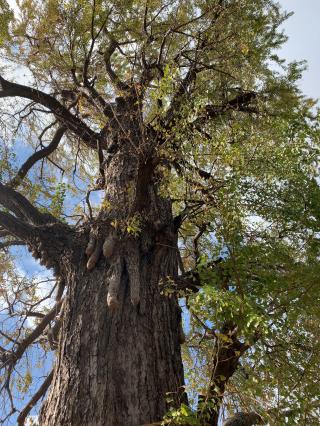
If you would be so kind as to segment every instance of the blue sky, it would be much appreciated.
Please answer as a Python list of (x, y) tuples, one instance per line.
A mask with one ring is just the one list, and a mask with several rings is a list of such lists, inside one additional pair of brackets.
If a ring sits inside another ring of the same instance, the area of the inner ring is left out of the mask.
[(302, 90), (307, 96), (315, 98), (320, 98), (320, 29), (319, 21), (320, 17), (320, 0), (280, 0), (279, 3), (286, 11), (294, 11), (294, 15), (287, 20), (284, 25), (285, 32), (289, 37), (288, 41), (281, 51), (283, 57), (290, 61), (295, 60), (307, 60), (308, 64), (308, 69), (305, 73), (301, 82), (300, 86)]

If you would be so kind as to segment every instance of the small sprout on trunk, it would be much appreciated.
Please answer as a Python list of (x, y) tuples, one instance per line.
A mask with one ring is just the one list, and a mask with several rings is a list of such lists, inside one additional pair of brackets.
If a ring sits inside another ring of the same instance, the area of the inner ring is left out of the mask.
[(97, 241), (94, 250), (89, 258), (88, 262), (87, 263), (87, 270), (90, 271), (94, 268), (99, 259), (101, 253), (102, 247), (102, 243), (101, 241)]
[(88, 244), (86, 249), (85, 252), (87, 256), (91, 256), (93, 254), (95, 247), (96, 243), (96, 239), (92, 236), (90, 236)]
[(106, 238), (104, 243), (103, 246), (103, 251), (104, 257), (109, 258), (114, 254), (114, 252), (116, 240), (114, 236), (111, 235)]

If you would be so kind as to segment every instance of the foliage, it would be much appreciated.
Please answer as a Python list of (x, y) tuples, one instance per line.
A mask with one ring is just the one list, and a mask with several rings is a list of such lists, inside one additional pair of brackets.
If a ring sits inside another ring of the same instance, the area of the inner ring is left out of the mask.
[(6, 1), (7, 0), (1, 0), (0, 3), (0, 47), (8, 37), (9, 35), (9, 26), (10, 22), (13, 18), (13, 14), (8, 5)]

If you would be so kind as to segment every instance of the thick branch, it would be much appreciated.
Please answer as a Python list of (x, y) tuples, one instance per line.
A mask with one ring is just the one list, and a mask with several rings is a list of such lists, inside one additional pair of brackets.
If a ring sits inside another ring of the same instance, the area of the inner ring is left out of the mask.
[(170, 126), (174, 125), (175, 121), (176, 121), (175, 116), (180, 110), (181, 105), (184, 97), (187, 93), (189, 86), (195, 81), (197, 74), (196, 67), (192, 64), (186, 75), (180, 84), (178, 89), (171, 102), (170, 108), (168, 109), (164, 123), (166, 128), (170, 127)]
[(84, 87), (80, 87), (77, 89), (86, 99), (90, 104), (96, 108), (106, 116), (113, 119), (114, 115), (113, 108), (111, 103), (106, 102), (106, 101), (103, 97), (95, 88), (93, 84), (86, 82)]
[(22, 181), (34, 164), (38, 161), (44, 158), (49, 156), (58, 146), (66, 130), (65, 126), (60, 126), (57, 130), (52, 140), (48, 146), (36, 152), (29, 157), (20, 168), (15, 177), (11, 181), (7, 183), (7, 186), (13, 188), (17, 187)]
[[(48, 215), (43, 214), (36, 209), (23, 195), (8, 187), (0, 183), (0, 204), (2, 205), (16, 215), (18, 218), (27, 220), (29, 222), (38, 225), (45, 224), (49, 222), (56, 222), (55, 218)], [(5, 224), (1, 223), (1, 219), (0, 222), (5, 228)]]
[(234, 98), (221, 105), (216, 106), (212, 105), (207, 105), (205, 108), (204, 114), (191, 123), (193, 125), (200, 125), (208, 119), (216, 118), (220, 115), (225, 112), (234, 110), (235, 111), (240, 111), (250, 113), (258, 113), (259, 111), (255, 108), (250, 106), (251, 102), (257, 98), (257, 93), (252, 91), (246, 92), (240, 94)]
[(115, 87), (121, 91), (126, 91), (130, 88), (127, 84), (120, 80), (119, 76), (116, 74), (111, 65), (111, 57), (119, 45), (114, 39), (112, 39), (110, 44), (104, 55), (104, 59), (106, 71), (111, 81), (115, 86)]
[(21, 245), (25, 245), (25, 242), (20, 240), (10, 240), (12, 241), (8, 241), (2, 242), (0, 244), (0, 249), (3, 249), (8, 247)]
[(0, 224), (12, 235), (16, 237), (25, 241), (34, 236), (36, 232), (35, 228), (31, 225), (15, 217), (8, 213), (0, 212)]
[(99, 135), (93, 131), (82, 121), (77, 117), (76, 117), (64, 106), (60, 102), (50, 95), (43, 92), (37, 89), (31, 88), (27, 86), (7, 81), (0, 75), (0, 98), (5, 97), (21, 97), (32, 100), (44, 106), (50, 110), (61, 124), (66, 126), (70, 131), (79, 137), (90, 147), (96, 149), (96, 142), (99, 138)]
[(174, 282), (175, 288), (178, 292), (182, 292), (183, 295), (185, 291), (192, 293), (197, 293), (201, 287), (202, 285), (201, 283), (199, 274), (197, 272), (189, 271), (175, 278)]
[(202, 270), (209, 269), (217, 269), (217, 268), (221, 269), (221, 262), (224, 260), (220, 257), (215, 260), (210, 261), (206, 265), (201, 267), (201, 270), (200, 269), (191, 270), (187, 271), (181, 275), (178, 276), (173, 279), (175, 288), (176, 291), (181, 292), (188, 291), (186, 292), (194, 293), (198, 292), (203, 285), (204, 284), (201, 280), (200, 275)]
[(40, 387), (22, 411), (18, 417), (17, 422), (19, 426), (23, 426), (25, 423), (26, 418), (32, 409), (37, 403), (45, 394), (49, 387), (52, 381), (53, 377), (53, 370), (52, 370)]
[(262, 423), (262, 419), (260, 415), (254, 412), (247, 412), (249, 413), (242, 412), (238, 412), (233, 416), (227, 419), (223, 424), (223, 426), (251, 426)]
[(220, 333), (223, 338), (217, 337), (216, 344), (215, 354), (213, 362), (213, 369), (209, 389), (206, 395), (200, 395), (199, 398), (198, 407), (199, 417), (202, 421), (203, 426), (218, 425), (219, 413), (227, 383), (237, 369), (240, 357), (251, 347), (239, 341), (236, 335), (237, 331), (236, 325), (231, 323), (226, 323)]

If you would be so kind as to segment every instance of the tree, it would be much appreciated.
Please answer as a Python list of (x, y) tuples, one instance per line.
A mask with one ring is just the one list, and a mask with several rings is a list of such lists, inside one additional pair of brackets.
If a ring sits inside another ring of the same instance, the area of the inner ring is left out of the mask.
[[(296, 85), (304, 64), (285, 64), (274, 52), (286, 39), (278, 28), (288, 16), (272, 0), (132, 0), (94, 1), (20, 0), (20, 14), (13, 15), (4, 1), (0, 2), (4, 30), (0, 33), (2, 65), (0, 80), (2, 139), (0, 198), (0, 220), (3, 255), (1, 294), (3, 305), (1, 340), (2, 392), (6, 406), (3, 423), (17, 411), (16, 397), (29, 389), (36, 391), (18, 416), (18, 425), (23, 425), (28, 415), (49, 389), (39, 415), (40, 425), (140, 425), (144, 424), (217, 425), (220, 418), (229, 417), (225, 425), (253, 424), (266, 421), (276, 424), (317, 424), (319, 412), (316, 386), (312, 383), (318, 372), (319, 339), (317, 335), (319, 255), (319, 189), (318, 185), (319, 123), (315, 102), (302, 96)], [(15, 272), (16, 251), (7, 248), (16, 245), (26, 246), (34, 258), (51, 271), (43, 290), (43, 282)], [(32, 385), (34, 370), (30, 365), (36, 349), (55, 353), (54, 368), (36, 389)], [(23, 144), (35, 150), (21, 165), (18, 148)], [(182, 316), (186, 323), (187, 342), (182, 329)], [(182, 354), (184, 359), (187, 382), (183, 373)]]

